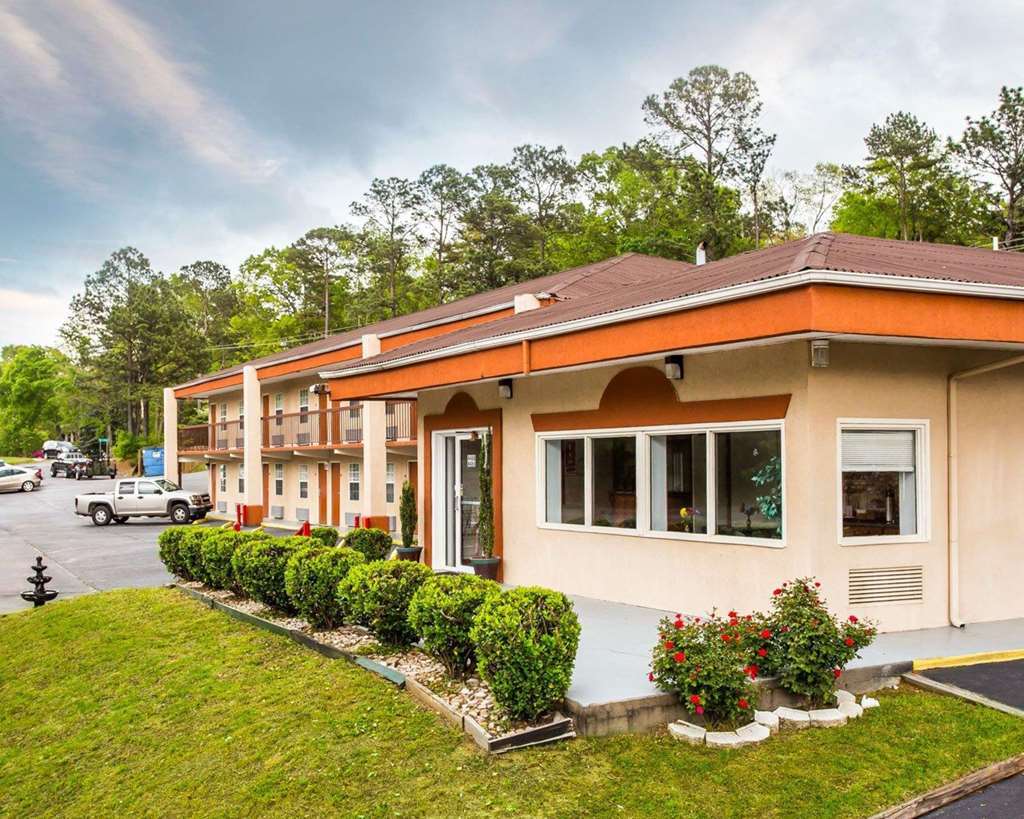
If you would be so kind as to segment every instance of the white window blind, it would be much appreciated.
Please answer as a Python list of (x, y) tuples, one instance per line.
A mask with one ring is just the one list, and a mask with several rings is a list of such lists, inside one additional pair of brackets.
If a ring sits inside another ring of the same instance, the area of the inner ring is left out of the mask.
[(913, 472), (915, 468), (915, 432), (911, 430), (842, 430), (842, 472)]

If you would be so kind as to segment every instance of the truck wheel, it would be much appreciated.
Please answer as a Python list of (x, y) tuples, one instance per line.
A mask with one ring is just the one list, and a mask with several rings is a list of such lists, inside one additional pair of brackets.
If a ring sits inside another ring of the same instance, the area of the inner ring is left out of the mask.
[(25, 492), (32, 492), (35, 488), (35, 484), (31, 481), (26, 481), (21, 485), (21, 490)]
[(93, 510), (91, 516), (94, 525), (99, 526), (105, 526), (109, 524), (112, 518), (112, 514), (108, 506), (96, 506)]
[(184, 504), (176, 504), (171, 508), (170, 515), (172, 523), (180, 525), (188, 523), (190, 518), (190, 513), (188, 507)]

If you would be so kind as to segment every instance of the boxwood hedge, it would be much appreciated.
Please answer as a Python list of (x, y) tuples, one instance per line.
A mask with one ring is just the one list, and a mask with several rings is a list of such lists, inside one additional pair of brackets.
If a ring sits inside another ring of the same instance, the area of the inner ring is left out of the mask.
[(293, 608), (285, 587), (285, 570), (289, 559), (298, 550), (313, 545), (310, 537), (290, 536), (292, 537), (259, 539), (248, 543), (242, 548), (237, 548), (232, 558), (232, 565), (236, 580), (243, 591), (252, 598), (286, 612), (291, 612)]
[(343, 538), (343, 545), (362, 553), (368, 562), (382, 560), (387, 557), (394, 545), (390, 534), (380, 529), (360, 529), (351, 529)]
[(394, 645), (408, 645), (418, 638), (408, 619), (408, 607), (414, 593), (432, 574), (431, 569), (423, 564), (409, 561), (390, 560), (373, 562), (355, 566), (338, 585), (338, 601), (346, 617), (371, 629), (382, 643)]
[(409, 605), (408, 617), (411, 629), (422, 638), (425, 650), (441, 661), (453, 676), (462, 676), (476, 665), (475, 648), (469, 635), (475, 616), (483, 603), (501, 593), (501, 587), (495, 582), (468, 574), (451, 575), (434, 575), (427, 579), (414, 594)]
[(318, 544), (297, 550), (288, 561), (285, 571), (285, 588), (291, 603), (301, 616), (317, 628), (332, 628), (342, 623), (342, 609), (337, 596), (338, 583), (344, 579), (352, 568), (365, 562), (363, 555), (351, 549), (340, 547), (327, 548)]

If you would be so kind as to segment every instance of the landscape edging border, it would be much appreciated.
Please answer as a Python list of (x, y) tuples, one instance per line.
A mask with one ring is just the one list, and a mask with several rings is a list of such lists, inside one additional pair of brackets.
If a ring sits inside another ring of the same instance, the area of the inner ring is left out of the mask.
[(499, 737), (491, 737), (473, 717), (461, 714), (421, 683), (397, 670), (366, 657), (317, 640), (305, 632), (283, 626), (266, 619), (235, 608), (205, 593), (179, 583), (170, 583), (170, 587), (178, 589), (209, 608), (220, 611), (239, 621), (291, 639), (299, 645), (317, 652), (330, 659), (344, 659), (377, 675), (409, 693), (413, 699), (438, 713), (469, 736), (477, 746), (488, 753), (497, 754), (565, 739), (573, 739), (576, 735), (572, 719), (556, 711), (551, 722), (509, 733)]

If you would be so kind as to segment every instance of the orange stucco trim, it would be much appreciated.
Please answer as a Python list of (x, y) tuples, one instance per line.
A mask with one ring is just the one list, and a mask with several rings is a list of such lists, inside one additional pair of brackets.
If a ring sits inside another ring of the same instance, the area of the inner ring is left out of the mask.
[(622, 371), (612, 378), (605, 389), (597, 409), (537, 414), (531, 415), (534, 431), (541, 432), (581, 429), (595, 429), (682, 424), (769, 420), (785, 418), (791, 398), (788, 394), (729, 399), (681, 402), (671, 384), (661, 371), (653, 367), (643, 366)]
[[(690, 349), (811, 332), (855, 334), (924, 339), (965, 340), (1024, 343), (1024, 309), (1018, 301), (979, 297), (827, 285), (808, 285), (777, 292), (530, 341), (530, 371), (535, 372), (684, 349)], [(525, 367), (520, 343), (473, 352), (330, 381), (332, 396), (341, 399), (379, 396), (522, 374)]]
[[(443, 413), (423, 417), (424, 433), (422, 450), (424, 457), (423, 527), (422, 537), (424, 561), (429, 567), (432, 562), (432, 432), (487, 427), (491, 428), (492, 490), (494, 537), (494, 555), (500, 557), (503, 553), (503, 523), (502, 500), (503, 495), (502, 442), (502, 409), (479, 410), (475, 402), (468, 394), (459, 392), (450, 399)], [(499, 563), (499, 581), (502, 576), (502, 568)]]
[(175, 398), (186, 398), (197, 395), (204, 395), (209, 392), (236, 386), (242, 387), (242, 374), (238, 374), (226, 376), (206, 382), (185, 387), (175, 388)]

